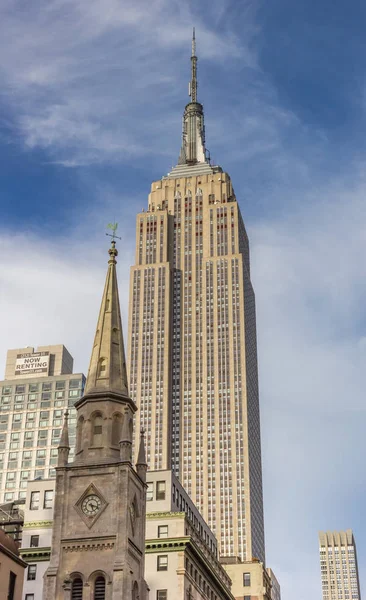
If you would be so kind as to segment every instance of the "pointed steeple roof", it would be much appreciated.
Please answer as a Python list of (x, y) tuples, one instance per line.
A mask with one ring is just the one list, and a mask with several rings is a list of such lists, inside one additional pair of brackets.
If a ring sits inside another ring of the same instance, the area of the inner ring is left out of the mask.
[(83, 397), (95, 394), (112, 393), (123, 397), (129, 400), (126, 363), (122, 327), (116, 270), (116, 259), (118, 252), (115, 246), (116, 242), (113, 238), (109, 252), (110, 256), (104, 290), (97, 325), (86, 384)]
[(69, 441), (68, 424), (69, 411), (67, 409), (64, 415), (64, 420), (62, 432), (60, 442), (58, 448), (63, 448), (70, 449)]

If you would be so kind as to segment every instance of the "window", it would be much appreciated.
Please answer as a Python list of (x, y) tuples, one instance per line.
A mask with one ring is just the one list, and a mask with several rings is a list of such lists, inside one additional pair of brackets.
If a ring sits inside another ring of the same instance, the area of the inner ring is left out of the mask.
[(167, 589), (163, 589), (165, 590), (157, 590), (156, 600), (167, 600), (168, 596), (167, 595)]
[(105, 600), (105, 578), (102, 576), (98, 576), (95, 581), (94, 592), (94, 600)]
[(69, 388), (72, 389), (79, 388), (80, 386), (80, 381), (79, 379), (69, 380)]
[(93, 424), (93, 444), (94, 446), (98, 446), (102, 445), (102, 429), (103, 419), (101, 415), (97, 415), (94, 417)]
[(244, 598), (244, 600), (251, 600), (251, 596), (247, 595), (245, 595)]
[(146, 500), (148, 501), (152, 501), (153, 499), (153, 493), (154, 491), (153, 486), (153, 482), (148, 482), (147, 485)]
[(29, 565), (28, 568), (27, 576), (27, 580), (34, 580), (36, 579), (36, 575), (37, 565)]
[(42, 391), (50, 391), (52, 388), (52, 382), (45, 382), (47, 383), (43, 383), (42, 387)]
[(83, 592), (83, 583), (81, 579), (77, 578), (73, 580), (71, 590), (71, 600), (82, 600)]
[(156, 500), (165, 500), (166, 481), (158, 481), (156, 485)]
[(167, 538), (168, 536), (168, 525), (162, 525), (158, 526), (158, 538)]
[(251, 585), (251, 577), (250, 573), (244, 573), (243, 576), (243, 586), (245, 586), (246, 587)]
[(56, 390), (64, 390), (65, 388), (65, 381), (57, 381), (56, 384)]
[(53, 490), (46, 490), (44, 496), (44, 508), (47, 509), (52, 508), (53, 498)]
[(30, 506), (30, 510), (37, 510), (39, 509), (40, 493), (39, 491), (33, 491), (35, 492), (31, 492)]
[(166, 555), (161, 555), (157, 557), (157, 571), (167, 571), (168, 569), (168, 556)]
[(30, 540), (30, 547), (38, 547), (39, 545), (39, 535), (31, 535)]
[(30, 394), (32, 392), (37, 392), (38, 390), (38, 384), (29, 384), (29, 390)]
[(16, 575), (14, 572), (10, 571), (9, 580), (8, 593), (7, 600), (14, 600), (15, 585), (16, 579)]
[(25, 596), (25, 600), (34, 600), (34, 594), (26, 594)]

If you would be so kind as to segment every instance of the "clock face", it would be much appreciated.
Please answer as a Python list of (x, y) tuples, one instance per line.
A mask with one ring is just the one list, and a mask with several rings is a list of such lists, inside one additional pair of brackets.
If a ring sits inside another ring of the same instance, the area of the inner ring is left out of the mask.
[(97, 514), (101, 507), (101, 500), (98, 495), (92, 494), (87, 496), (86, 496), (82, 502), (81, 507), (82, 510), (85, 515), (91, 517), (91, 516), (95, 516)]

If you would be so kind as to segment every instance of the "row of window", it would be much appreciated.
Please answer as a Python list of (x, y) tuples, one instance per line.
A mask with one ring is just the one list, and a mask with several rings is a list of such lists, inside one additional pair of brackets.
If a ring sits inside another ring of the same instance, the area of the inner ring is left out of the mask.
[[(41, 496), (41, 492), (37, 491), (31, 492), (30, 505), (30, 510), (38, 510), (40, 507)], [(48, 509), (52, 508), (54, 494), (53, 490), (45, 490), (43, 496), (43, 508)]]
[[(43, 383), (29, 383), (28, 386), (25, 384), (20, 384), (16, 385), (14, 390), (15, 394), (25, 394), (27, 390), (30, 393), (38, 392), (39, 390), (46, 391), (51, 391), (53, 388), (57, 390), (65, 390), (66, 388), (67, 381), (56, 381), (53, 387), (53, 381), (48, 381)], [(69, 381), (69, 389), (77, 389), (82, 387), (82, 379), (74, 379)], [(8, 395), (12, 394), (13, 390), (13, 386), (2, 386), (2, 395)]]

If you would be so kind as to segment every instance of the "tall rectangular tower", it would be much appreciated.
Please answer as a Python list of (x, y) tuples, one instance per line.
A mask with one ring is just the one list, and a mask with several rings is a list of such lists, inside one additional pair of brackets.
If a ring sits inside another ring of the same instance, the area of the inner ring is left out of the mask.
[(219, 167), (211, 165), (205, 147), (203, 106), (197, 102), (196, 55), (193, 41), (192, 61), (191, 102), (185, 107), (182, 147), (178, 165), (166, 176), (152, 184), (147, 211), (137, 215), (136, 238), (136, 262), (131, 272), (129, 328), (130, 395), (138, 403), (137, 426), (146, 428), (149, 469), (172, 468), (219, 540), (221, 556), (239, 556), (246, 561), (256, 557), (264, 562), (264, 534), (256, 334), (255, 299), (250, 277), (249, 242), (229, 175)]
[(322, 588), (322, 596), (323, 600), (361, 600), (358, 572), (356, 546), (352, 530), (348, 530), (339, 532), (319, 532), (319, 545)]
[(82, 373), (73, 374), (73, 358), (63, 345), (40, 346), (36, 350), (32, 347), (8, 350), (5, 374), (5, 380), (0, 382), (0, 503), (6, 503), (25, 498), (28, 481), (37, 478), (54, 478), (57, 459), (57, 449), (60, 439), (64, 412), (68, 407), (70, 412), (70, 430), (71, 456), (74, 452), (76, 416), (74, 404), (83, 393), (85, 378)]

